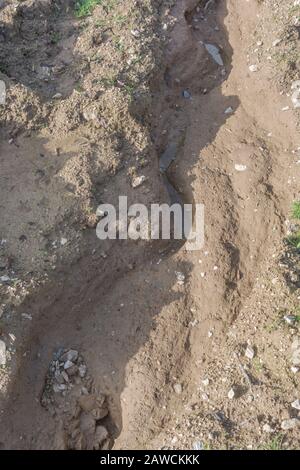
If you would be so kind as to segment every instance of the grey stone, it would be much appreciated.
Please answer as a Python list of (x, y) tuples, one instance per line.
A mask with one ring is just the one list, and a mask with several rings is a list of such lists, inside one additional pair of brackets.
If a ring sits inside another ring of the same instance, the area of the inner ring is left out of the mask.
[(205, 47), (207, 51), (216, 63), (221, 66), (224, 66), (224, 63), (220, 53), (219, 48), (212, 44), (205, 44)]
[(182, 94), (185, 99), (189, 99), (191, 98), (191, 94), (186, 90), (183, 90)]
[(298, 426), (299, 426), (300, 421), (299, 420), (295, 418), (290, 418), (292, 419), (289, 419), (282, 421), (281, 426), (282, 429), (285, 430), (289, 430), (294, 429)]

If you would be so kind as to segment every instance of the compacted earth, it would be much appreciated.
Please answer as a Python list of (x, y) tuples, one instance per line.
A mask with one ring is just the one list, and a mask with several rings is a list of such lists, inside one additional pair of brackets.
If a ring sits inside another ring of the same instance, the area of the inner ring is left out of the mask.
[[(300, 447), (300, 196), (299, 192), (300, 162), (300, 0), (21, 0), (0, 0), (0, 448), (7, 449), (293, 449)], [(103, 203), (118, 205), (119, 196), (128, 196), (128, 205), (179, 202), (204, 205), (204, 247), (191, 251), (183, 240), (99, 240), (95, 230), (103, 214), (96, 208)]]

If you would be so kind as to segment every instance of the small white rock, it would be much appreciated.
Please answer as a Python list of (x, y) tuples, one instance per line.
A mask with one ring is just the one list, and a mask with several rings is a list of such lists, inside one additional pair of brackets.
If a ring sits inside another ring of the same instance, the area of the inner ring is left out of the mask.
[(275, 47), (282, 41), (279, 39), (277, 39), (273, 41), (272, 46)]
[(146, 181), (146, 177), (143, 175), (138, 177), (137, 177), (132, 180), (132, 187), (135, 188), (139, 187), (140, 186)]
[(82, 364), (79, 367), (79, 376), (82, 378), (84, 378), (86, 374), (87, 369), (86, 365)]
[(181, 394), (182, 392), (182, 385), (179, 383), (175, 383), (173, 387), (176, 394)]
[(233, 112), (233, 108), (232, 107), (228, 107), (224, 112), (226, 114), (232, 114)]
[(235, 170), (239, 172), (243, 172), (247, 170), (247, 166), (245, 165), (239, 164), (235, 164)]
[(258, 70), (258, 66), (254, 64), (252, 65), (250, 65), (249, 68), (250, 72), (254, 73), (252, 72), (257, 72)]
[(30, 314), (26, 313), (22, 313), (21, 315), (24, 319), (31, 320), (32, 320), (32, 316)]
[(300, 400), (298, 399), (296, 400), (295, 401), (291, 403), (291, 407), (295, 409), (300, 410)]
[(185, 281), (185, 275), (181, 272), (175, 272), (175, 273), (177, 280), (177, 284), (182, 285), (184, 285)]
[(10, 281), (10, 277), (6, 275), (0, 277), (0, 282), (5, 283)]
[(65, 246), (63, 245), (67, 244), (68, 241), (67, 238), (61, 238), (60, 242), (61, 246)]
[(6, 345), (3, 340), (0, 340), (0, 366), (5, 366), (6, 362)]
[(235, 396), (235, 393), (233, 389), (231, 388), (228, 393), (228, 397), (231, 401)]
[(274, 429), (268, 424), (264, 424), (262, 429), (263, 429), (264, 432), (269, 433), (273, 433), (274, 431)]
[(255, 353), (254, 349), (250, 346), (248, 345), (245, 352), (245, 356), (249, 359), (252, 360), (254, 358), (255, 354)]
[(64, 369), (66, 370), (72, 367), (73, 365), (74, 367), (74, 363), (72, 361), (68, 360), (64, 363)]
[(281, 424), (281, 428), (284, 430), (290, 430), (295, 428), (299, 425), (300, 421), (299, 420), (295, 418), (290, 418), (292, 419), (283, 420)]

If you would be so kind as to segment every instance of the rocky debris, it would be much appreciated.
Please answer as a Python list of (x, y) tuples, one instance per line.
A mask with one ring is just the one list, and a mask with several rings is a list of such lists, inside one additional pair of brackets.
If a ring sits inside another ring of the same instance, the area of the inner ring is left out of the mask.
[(249, 68), (250, 72), (254, 73), (252, 72), (257, 72), (258, 70), (258, 66), (254, 64), (250, 65)]
[(296, 324), (295, 323), (297, 319), (297, 317), (293, 315), (285, 315), (284, 318), (285, 322), (290, 325)]
[(224, 66), (224, 63), (222, 58), (220, 52), (219, 48), (212, 44), (205, 44), (205, 47), (207, 51), (216, 63), (221, 66)]
[(136, 188), (140, 186), (146, 181), (146, 177), (143, 175), (141, 176), (135, 177), (132, 181), (132, 187), (135, 188)]
[(292, 419), (287, 419), (282, 421), (281, 426), (282, 429), (285, 430), (290, 430), (294, 429), (299, 426), (300, 420), (299, 420), (295, 418), (290, 418)]
[(178, 394), (178, 395), (182, 393), (182, 385), (179, 383), (175, 383), (173, 387), (176, 394)]
[(227, 108), (226, 109), (224, 112), (224, 114), (232, 114), (234, 110), (233, 109), (231, 106)]
[(263, 428), (262, 428), (265, 433), (273, 433), (274, 431), (274, 429), (267, 423), (263, 425)]
[(185, 275), (181, 272), (175, 272), (176, 277), (177, 281), (177, 284), (182, 285), (184, 285), (185, 281)]
[(200, 451), (200, 450), (204, 450), (204, 444), (200, 441), (195, 441), (193, 444), (193, 450)]
[(249, 359), (252, 360), (254, 357), (255, 356), (255, 352), (253, 348), (249, 345), (248, 345), (245, 352), (245, 356)]
[(9, 282), (10, 281), (10, 277), (6, 275), (4, 275), (0, 277), (0, 282), (4, 284), (5, 283)]
[(5, 366), (6, 364), (6, 345), (3, 340), (0, 340), (0, 366)]
[(228, 393), (228, 395), (227, 395), (230, 400), (232, 400), (235, 396), (235, 392), (233, 388), (231, 388)]
[(291, 347), (292, 351), (292, 358), (291, 358), (293, 366), (299, 366), (300, 364), (300, 339), (298, 338), (296, 338), (293, 342)]
[(191, 99), (191, 95), (187, 90), (183, 90), (182, 95), (185, 99)]
[(50, 364), (43, 393), (41, 399), (41, 403), (60, 424), (59, 429), (55, 437), (54, 447), (60, 449), (89, 450), (98, 450), (111, 448), (112, 442), (105, 424), (103, 420), (109, 419), (109, 410), (106, 397), (103, 393), (97, 393), (93, 386), (93, 382), (87, 373), (87, 367), (81, 355), (75, 349), (63, 350), (61, 349), (54, 354), (54, 358)]
[(63, 246), (67, 244), (68, 240), (67, 238), (61, 238), (60, 242), (61, 246)]
[(21, 313), (22, 318), (29, 320), (32, 320), (32, 315), (31, 315), (27, 313)]
[(298, 399), (296, 400), (295, 401), (291, 403), (291, 407), (295, 409), (300, 411), (300, 400)]
[(239, 172), (243, 172), (247, 170), (247, 166), (245, 165), (239, 164), (235, 164), (235, 170)]

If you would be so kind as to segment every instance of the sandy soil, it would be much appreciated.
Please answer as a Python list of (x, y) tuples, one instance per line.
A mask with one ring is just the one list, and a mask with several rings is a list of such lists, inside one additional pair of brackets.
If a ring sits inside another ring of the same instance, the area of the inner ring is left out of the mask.
[[(7, 104), (0, 106), (1, 135), (0, 238), (0, 338), (5, 347), (5, 364), (0, 366), (1, 404), (0, 440), (2, 448), (25, 449), (145, 448), (190, 449), (299, 448), (299, 383), (300, 345), (299, 322), (286, 322), (285, 316), (298, 314), (300, 279), (299, 254), (285, 243), (295, 224), (290, 214), (291, 203), (299, 198), (299, 114), (292, 101), (292, 83), (300, 78), (299, 48), (300, 2), (222, 0), (218, 1), (106, 1), (85, 18), (75, 17), (73, 2), (26, 0), (16, 6), (15, 2), (0, 1), (0, 79), (7, 85)], [(177, 145), (177, 158), (168, 171), (168, 179), (185, 202), (205, 204), (205, 245), (202, 251), (189, 252), (183, 243), (155, 241), (98, 240), (96, 236), (96, 208), (101, 202), (116, 203), (119, 195), (127, 195), (130, 203), (168, 202), (169, 194), (159, 171), (159, 158), (172, 143)], [(217, 46), (223, 65), (217, 64), (208, 51), (207, 44)], [(134, 178), (144, 176), (144, 184), (134, 188)], [(184, 273), (184, 282), (178, 282), (177, 272)]]

